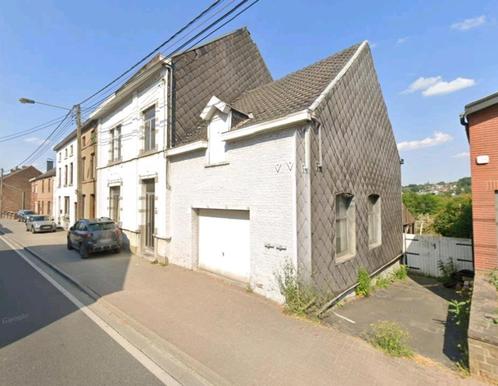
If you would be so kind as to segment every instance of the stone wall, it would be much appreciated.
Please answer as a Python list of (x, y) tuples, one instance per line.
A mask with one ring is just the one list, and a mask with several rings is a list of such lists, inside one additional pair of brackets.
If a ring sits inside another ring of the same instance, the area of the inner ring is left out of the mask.
[(498, 324), (493, 323), (493, 317), (497, 317), (498, 309), (498, 294), (496, 290), (489, 282), (489, 273), (485, 272), (478, 272), (475, 277), (468, 335), (469, 357), (470, 372), (473, 374), (498, 383)]

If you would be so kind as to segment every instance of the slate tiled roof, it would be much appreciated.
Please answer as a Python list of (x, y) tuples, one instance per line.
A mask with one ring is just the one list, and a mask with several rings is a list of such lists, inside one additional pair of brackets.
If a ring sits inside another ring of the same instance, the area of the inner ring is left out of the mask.
[(290, 74), (280, 79), (245, 92), (239, 97), (230, 102), (233, 107), (247, 114), (253, 113), (254, 118), (242, 123), (238, 128), (285, 116), (291, 113), (301, 111), (309, 107), (343, 68), (361, 44), (357, 44), (296, 72)]
[(30, 178), (30, 182), (36, 181), (39, 180), (46, 178), (53, 177), (56, 175), (56, 170), (57, 169), (53, 168), (40, 175), (31, 179)]
[(247, 90), (256, 88), (273, 80), (259, 51), (246, 28), (242, 28), (186, 52), (173, 56), (174, 74), (175, 79), (176, 119), (173, 135), (173, 145), (175, 146), (207, 138), (206, 123), (202, 121), (199, 115), (210, 99), (214, 95), (224, 101), (230, 101), (234, 100)]

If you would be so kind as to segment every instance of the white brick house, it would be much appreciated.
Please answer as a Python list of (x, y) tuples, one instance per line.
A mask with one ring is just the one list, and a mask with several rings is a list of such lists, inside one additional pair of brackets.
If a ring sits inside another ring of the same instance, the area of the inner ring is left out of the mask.
[(127, 242), (134, 253), (164, 256), (165, 222), (157, 220), (166, 216), (165, 196), (166, 188), (166, 164), (165, 157), (166, 139), (165, 135), (167, 115), (166, 104), (168, 81), (164, 58), (158, 56), (108, 100), (92, 115), (92, 119), (98, 119), (97, 170), (97, 217), (109, 217), (119, 223)]
[(53, 216), (57, 224), (67, 230), (76, 221), (77, 209), (77, 180), (78, 176), (77, 155), (77, 148), (76, 131), (73, 131), (53, 148), (56, 153), (56, 176), (54, 184)]

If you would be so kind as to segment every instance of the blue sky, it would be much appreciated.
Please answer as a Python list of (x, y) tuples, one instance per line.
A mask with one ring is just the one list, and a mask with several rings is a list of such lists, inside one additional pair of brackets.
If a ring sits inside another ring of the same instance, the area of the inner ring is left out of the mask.
[[(498, 2), (442, 0), (426, 1), (293, 1), (261, 0), (256, 6), (219, 32), (229, 31), (244, 25), (248, 27), (274, 77), (278, 78), (355, 43), (366, 39), (372, 44), (376, 67), (401, 155), (405, 162), (403, 169), (403, 183), (420, 183), (429, 181), (452, 180), (469, 174), (468, 144), (458, 116), (466, 103), (498, 90), (498, 51), (496, 45), (498, 34)], [(3, 0), (0, 15), (0, 137), (29, 128), (59, 116), (62, 112), (38, 105), (21, 105), (16, 100), (22, 96), (61, 105), (72, 105), (99, 88), (169, 36), (211, 1), (182, 0), (114, 1), (92, 0), (83, 2)], [(15, 141), (0, 143), (0, 167), (9, 168), (23, 160), (50, 131), (46, 130)], [(35, 164), (41, 167), (49, 153)]]

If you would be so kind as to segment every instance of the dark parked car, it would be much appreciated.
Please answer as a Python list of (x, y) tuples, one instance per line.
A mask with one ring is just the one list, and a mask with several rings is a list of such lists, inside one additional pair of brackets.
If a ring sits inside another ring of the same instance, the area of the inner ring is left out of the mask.
[(28, 215), (26, 222), (26, 231), (31, 231), (32, 233), (43, 232), (56, 232), (57, 227), (55, 223), (49, 216), (41, 215)]
[(27, 216), (35, 214), (33, 211), (29, 210), (19, 210), (17, 213), (17, 217), (18, 221), (25, 222), (26, 222), (26, 218)]
[(69, 229), (67, 237), (67, 249), (78, 249), (82, 258), (86, 258), (91, 253), (111, 250), (117, 253), (121, 250), (121, 232), (118, 226), (111, 220), (107, 218), (101, 218), (99, 219), (83, 219), (78, 221)]

